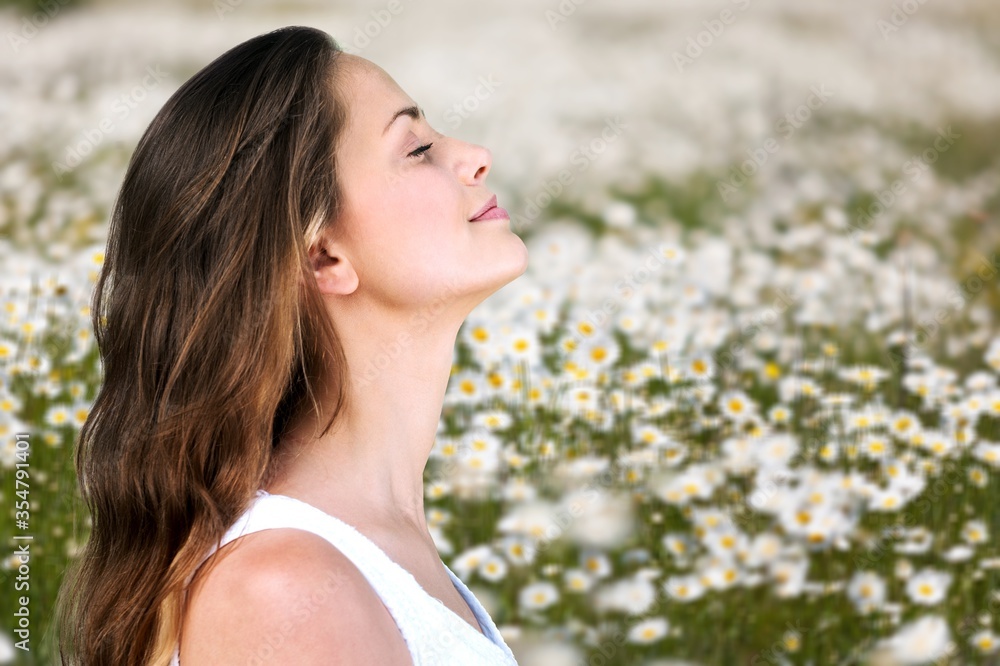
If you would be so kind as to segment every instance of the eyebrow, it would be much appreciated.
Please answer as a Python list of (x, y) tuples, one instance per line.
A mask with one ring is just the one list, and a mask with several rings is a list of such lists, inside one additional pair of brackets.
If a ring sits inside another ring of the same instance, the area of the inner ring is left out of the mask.
[(401, 116), (408, 116), (415, 120), (419, 120), (421, 116), (426, 117), (423, 110), (415, 106), (411, 106), (398, 110), (393, 116), (386, 126), (382, 133), (383, 136), (396, 120)]

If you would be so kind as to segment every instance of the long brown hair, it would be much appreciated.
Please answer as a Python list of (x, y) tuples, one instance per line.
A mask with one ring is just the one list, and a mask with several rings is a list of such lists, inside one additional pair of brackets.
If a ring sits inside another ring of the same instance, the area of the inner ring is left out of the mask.
[(287, 423), (306, 413), (322, 416), (318, 396), (333, 399), (325, 433), (345, 407), (347, 372), (343, 349), (312, 277), (307, 249), (317, 233), (336, 219), (340, 201), (334, 151), (347, 115), (334, 86), (339, 47), (328, 34), (311, 28), (289, 27), (255, 37), (227, 51), (180, 86), (153, 120), (133, 153), (111, 216), (105, 261), (93, 295), (92, 318), (104, 374), (99, 394), (81, 431), (75, 461), (81, 492), (93, 522), (90, 537), (59, 593), (57, 622), (62, 663), (103, 666), (168, 663), (179, 637), (186, 580), (267, 480), (273, 453)]

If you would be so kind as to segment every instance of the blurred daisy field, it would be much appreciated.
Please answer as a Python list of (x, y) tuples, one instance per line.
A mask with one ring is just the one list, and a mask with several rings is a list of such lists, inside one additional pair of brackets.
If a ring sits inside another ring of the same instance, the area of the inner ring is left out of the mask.
[(102, 379), (88, 301), (103, 261), (108, 214), (134, 143), (173, 89), (228, 46), (283, 24), (313, 25), (386, 69), (423, 108), (437, 130), (487, 146), (494, 153), (490, 184), (531, 251), (529, 271), (476, 308), (461, 330), (437, 439), (426, 472), (426, 516), (443, 559), (480, 597), (523, 666), (733, 664), (1000, 664), (1000, 323), (1000, 9), (990, 0), (615, 2), (584, 0), (463, 4), (391, 2), (137, 3), (52, 1), (1, 8), (0, 116), (8, 130), (0, 136), (0, 465), (4, 480), (0, 503), (0, 663), (53, 664), (50, 612), (65, 568), (86, 541), (88, 525), (73, 475), (72, 449)]

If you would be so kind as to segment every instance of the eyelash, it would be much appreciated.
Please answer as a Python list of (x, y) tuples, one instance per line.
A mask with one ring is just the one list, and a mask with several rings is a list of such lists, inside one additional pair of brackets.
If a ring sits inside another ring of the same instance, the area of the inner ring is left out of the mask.
[(434, 143), (430, 143), (423, 146), (421, 146), (412, 152), (407, 156), (416, 158), (420, 157), (423, 153), (430, 149), (433, 144)]

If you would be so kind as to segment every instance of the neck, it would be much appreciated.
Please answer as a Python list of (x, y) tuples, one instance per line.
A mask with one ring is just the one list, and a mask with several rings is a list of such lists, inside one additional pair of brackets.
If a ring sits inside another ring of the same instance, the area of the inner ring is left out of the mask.
[(289, 425), (279, 445), (272, 481), (268, 483), (267, 492), (291, 495), (347, 520), (390, 526), (409, 525), (427, 534), (423, 480), (424, 470), (435, 440), (450, 373), (457, 333), (466, 312), (437, 314), (419, 333), (413, 319), (355, 315), (350, 307), (339, 309), (336, 328), (351, 364), (347, 405), (327, 434), (317, 437), (323, 426), (314, 413)]

